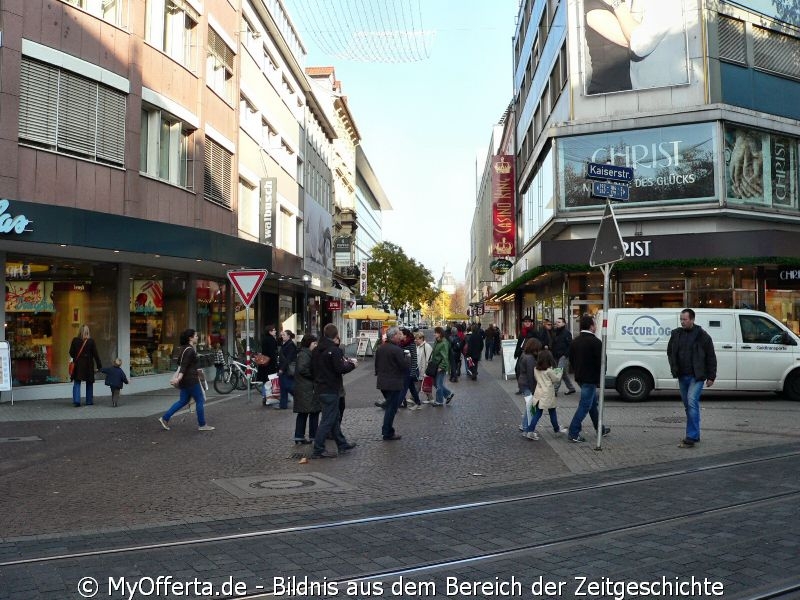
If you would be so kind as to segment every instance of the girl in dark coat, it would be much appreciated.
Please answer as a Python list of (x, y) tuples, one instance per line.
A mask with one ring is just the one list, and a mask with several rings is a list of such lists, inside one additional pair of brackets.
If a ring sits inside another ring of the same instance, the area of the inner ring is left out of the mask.
[(102, 366), (94, 340), (90, 336), (90, 331), (88, 325), (83, 325), (80, 329), (78, 337), (73, 338), (69, 351), (70, 358), (74, 364), (74, 368), (70, 378), (73, 382), (73, 404), (76, 408), (81, 406), (80, 394), (81, 382), (86, 382), (86, 406), (93, 405), (93, 389), (95, 370), (92, 364), (96, 365), (96, 370), (100, 370)]
[[(315, 438), (319, 421), (319, 417), (322, 407), (321, 403), (314, 393), (314, 382), (311, 367), (312, 352), (317, 347), (317, 337), (310, 334), (303, 337), (300, 348), (297, 352), (294, 385), (294, 394), (293, 411), (297, 414), (294, 438), (295, 444), (309, 444)], [(306, 423), (308, 423), (308, 439), (305, 435)]]
[(261, 341), (261, 353), (268, 357), (269, 361), (266, 365), (260, 365), (257, 367), (256, 380), (263, 383), (262, 390), (262, 399), (265, 406), (267, 405), (267, 399), (271, 394), (268, 375), (276, 374), (278, 369), (278, 344), (276, 336), (276, 325), (270, 324), (265, 329), (265, 333)]

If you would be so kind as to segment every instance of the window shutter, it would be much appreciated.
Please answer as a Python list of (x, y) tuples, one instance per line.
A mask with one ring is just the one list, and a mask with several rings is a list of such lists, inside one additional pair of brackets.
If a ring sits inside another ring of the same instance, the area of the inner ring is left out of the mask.
[(61, 71), (58, 114), (59, 118), (58, 129), (58, 147), (94, 158), (95, 154), (97, 117), (97, 84), (67, 71)]
[(206, 199), (231, 209), (232, 163), (232, 154), (207, 136), (205, 140), (204, 173), (204, 195)]
[(58, 83), (58, 70), (38, 62), (23, 58), (21, 65), (19, 127), (19, 139), (45, 145), (54, 148), (56, 144)]
[(800, 79), (800, 40), (774, 31), (759, 27), (753, 27), (754, 61), (754, 67), (795, 78)]
[(720, 15), (719, 25), (718, 29), (719, 33), (720, 59), (730, 61), (742, 65), (746, 64), (745, 35), (745, 27), (743, 22), (741, 21)]
[(97, 122), (97, 160), (123, 165), (125, 153), (125, 122), (126, 100), (125, 95), (114, 90), (100, 86), (99, 90)]

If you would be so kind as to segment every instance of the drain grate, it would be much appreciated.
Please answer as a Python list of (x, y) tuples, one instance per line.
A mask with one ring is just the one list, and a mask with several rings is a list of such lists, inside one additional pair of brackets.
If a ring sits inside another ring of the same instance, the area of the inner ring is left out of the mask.
[(213, 480), (213, 483), (240, 499), (280, 496), (285, 496), (313, 492), (336, 492), (349, 491), (356, 488), (342, 481), (321, 473), (311, 472), (313, 473), (260, 476)]
[(653, 418), (653, 421), (663, 423), (681, 423), (685, 422), (685, 417), (677, 416), (672, 416), (670, 417), (659, 417)]
[(28, 436), (26, 437), (0, 437), (0, 443), (28, 442), (44, 441), (43, 439), (37, 436)]

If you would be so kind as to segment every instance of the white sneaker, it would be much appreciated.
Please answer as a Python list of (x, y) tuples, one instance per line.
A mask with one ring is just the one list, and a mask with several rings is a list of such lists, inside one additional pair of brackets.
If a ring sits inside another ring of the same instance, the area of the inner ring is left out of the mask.
[(198, 431), (211, 431), (215, 430), (215, 427), (209, 425), (206, 425), (198, 427)]
[(408, 406), (408, 410), (419, 410), (421, 407), (412, 402), (410, 403), (408, 403), (407, 408)]
[(559, 429), (560, 430), (554, 433), (558, 434), (564, 434), (568, 433), (568, 428), (564, 427), (562, 427)]
[(539, 435), (534, 431), (530, 431), (532, 432), (526, 432), (525, 437), (531, 440), (535, 440), (538, 441), (539, 439)]
[(170, 428), (167, 423), (167, 422), (163, 417), (159, 417), (159, 419), (158, 420), (163, 429), (168, 431), (171, 429)]

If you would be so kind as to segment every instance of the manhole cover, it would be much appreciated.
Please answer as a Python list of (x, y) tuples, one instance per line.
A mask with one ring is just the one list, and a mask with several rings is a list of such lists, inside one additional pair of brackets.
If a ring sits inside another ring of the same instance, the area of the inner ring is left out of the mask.
[(237, 497), (242, 499), (263, 497), (282, 496), (315, 492), (336, 492), (354, 490), (353, 486), (324, 474), (311, 472), (313, 473), (248, 477), (212, 480), (215, 484)]
[(685, 422), (685, 417), (675, 416), (671, 417), (657, 417), (652, 420), (656, 422), (667, 423), (681, 423)]
[(37, 436), (29, 436), (25, 437), (0, 437), (0, 443), (24, 442), (28, 442), (43, 441), (43, 439)]

